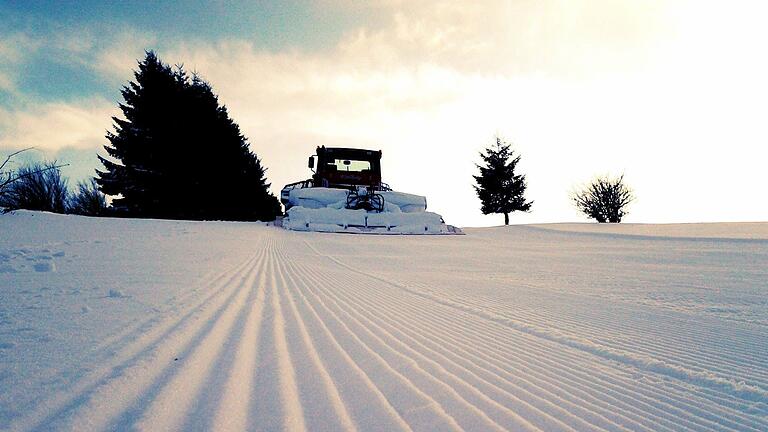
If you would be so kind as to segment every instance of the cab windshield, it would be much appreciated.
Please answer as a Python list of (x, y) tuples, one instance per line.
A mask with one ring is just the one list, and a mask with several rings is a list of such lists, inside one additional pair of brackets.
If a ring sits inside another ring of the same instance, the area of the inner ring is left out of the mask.
[(358, 172), (367, 171), (371, 170), (371, 165), (370, 161), (355, 160), (341, 159), (335, 159), (334, 162), (327, 163), (332, 170), (340, 171), (353, 172)]

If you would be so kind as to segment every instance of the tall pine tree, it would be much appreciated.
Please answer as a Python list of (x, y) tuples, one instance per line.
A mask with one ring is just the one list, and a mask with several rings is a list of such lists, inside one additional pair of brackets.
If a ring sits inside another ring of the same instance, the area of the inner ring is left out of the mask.
[(150, 51), (134, 73), (135, 80), (121, 90), (125, 103), (118, 104), (125, 118), (113, 117), (115, 132), (106, 135), (110, 143), (104, 147), (112, 160), (99, 156), (105, 171), (97, 170), (97, 182), (104, 193), (116, 196), (111, 205), (126, 216), (190, 219), (271, 220), (281, 211), (279, 201), (268, 190), (264, 169), (257, 156), (250, 151), (247, 140), (241, 133), (238, 125), (229, 117), (226, 107), (220, 105), (209, 84), (194, 74), (191, 78), (181, 67), (171, 68)]
[(505, 218), (505, 225), (509, 225), (509, 213), (516, 211), (529, 212), (533, 202), (526, 202), (524, 195), (527, 186), (524, 175), (515, 174), (515, 168), (520, 160), (520, 156), (515, 156), (509, 145), (497, 137), (495, 145), (485, 149), (485, 153), (479, 153), (485, 165), (476, 165), (480, 171), (480, 175), (473, 176), (477, 184), (474, 188), (481, 201), (481, 210), (483, 214), (498, 213), (503, 213)]

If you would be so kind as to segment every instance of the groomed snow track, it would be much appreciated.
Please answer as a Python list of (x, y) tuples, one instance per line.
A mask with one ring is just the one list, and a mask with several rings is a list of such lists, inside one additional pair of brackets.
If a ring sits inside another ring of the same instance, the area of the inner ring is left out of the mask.
[[(247, 232), (251, 249), (240, 243), (217, 271), (206, 274), (172, 300), (174, 306), (132, 319), (104, 340), (94, 344), (82, 370), (55, 391), (8, 400), (27, 389), (10, 390), (2, 400), (7, 430), (343, 430), (704, 431), (711, 430), (768, 431), (768, 314), (765, 307), (767, 242), (763, 240), (715, 240), (576, 234), (529, 227), (478, 229), (457, 237), (373, 237), (291, 232), (275, 228), (232, 224), (238, 238)], [(189, 223), (188, 233), (206, 229), (206, 225)]]

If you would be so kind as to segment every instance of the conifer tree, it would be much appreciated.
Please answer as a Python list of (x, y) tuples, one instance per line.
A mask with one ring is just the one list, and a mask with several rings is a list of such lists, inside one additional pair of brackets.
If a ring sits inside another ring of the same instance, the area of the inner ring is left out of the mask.
[(121, 90), (125, 103), (118, 104), (125, 118), (113, 117), (115, 131), (106, 135), (110, 143), (104, 147), (111, 158), (98, 156), (105, 169), (97, 171), (97, 182), (102, 192), (116, 197), (112, 203), (113, 209), (128, 216), (189, 219), (272, 220), (280, 211), (279, 201), (268, 190), (264, 168), (256, 155), (251, 152), (247, 140), (241, 133), (238, 125), (229, 117), (226, 107), (220, 105), (209, 84), (195, 74), (190, 77), (181, 66), (172, 68), (164, 63), (150, 50), (133, 75), (135, 79)]
[(527, 202), (524, 196), (527, 187), (524, 175), (515, 174), (515, 169), (520, 159), (519, 155), (515, 156), (509, 145), (497, 137), (495, 145), (485, 149), (485, 153), (479, 153), (484, 165), (476, 165), (481, 175), (473, 176), (477, 184), (474, 188), (481, 201), (481, 210), (483, 214), (500, 213), (504, 214), (505, 220), (505, 225), (509, 225), (509, 213), (516, 211), (529, 212), (533, 202)]

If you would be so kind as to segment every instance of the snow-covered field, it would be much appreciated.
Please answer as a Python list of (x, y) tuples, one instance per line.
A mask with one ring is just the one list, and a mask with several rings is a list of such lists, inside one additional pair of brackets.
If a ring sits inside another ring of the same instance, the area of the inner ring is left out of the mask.
[(768, 430), (768, 224), (648, 225), (553, 225), (466, 229), (466, 236), (374, 236), (293, 232), (256, 224), (99, 219), (26, 212), (0, 216), (0, 430), (383, 430), (642, 430), (647, 431)]

